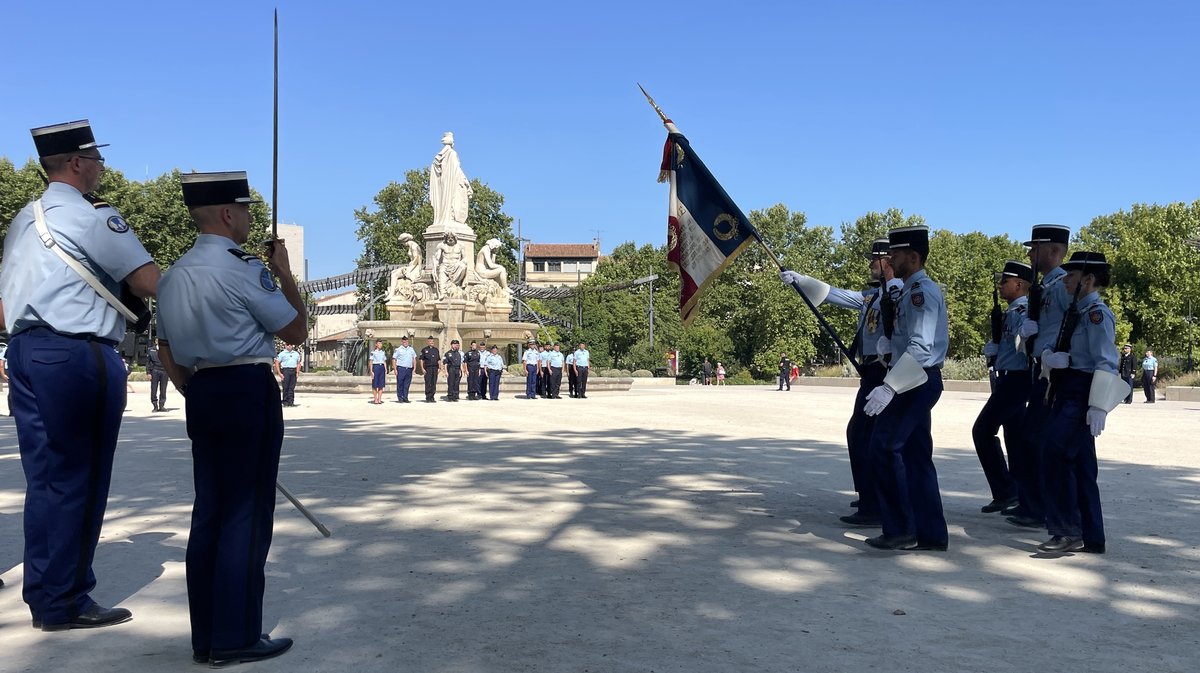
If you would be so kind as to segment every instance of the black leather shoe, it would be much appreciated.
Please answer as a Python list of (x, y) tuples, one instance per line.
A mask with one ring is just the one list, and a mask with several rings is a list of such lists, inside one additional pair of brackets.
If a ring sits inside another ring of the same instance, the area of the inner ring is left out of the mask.
[(1025, 516), (1025, 510), (1021, 508), (1019, 504), (1016, 504), (1010, 507), (1007, 507), (1001, 510), (1000, 513), (1005, 516)]
[(875, 527), (881, 526), (880, 517), (864, 515), (860, 513), (853, 514), (839, 517), (840, 521), (846, 524), (854, 526)]
[(1057, 535), (1037, 547), (1041, 551), (1051, 553), (1063, 553), (1077, 551), (1081, 550), (1084, 545), (1081, 538), (1068, 536), (1061, 536)]
[(915, 536), (891, 536), (882, 535), (865, 540), (866, 544), (874, 548), (888, 550), (905, 550), (914, 549), (917, 545), (917, 541)]
[(911, 549), (915, 551), (937, 551), (944, 552), (948, 550), (948, 542), (931, 543), (918, 541), (916, 545)]
[(261, 639), (248, 647), (230, 650), (213, 649), (209, 656), (209, 663), (211, 667), (216, 668), (239, 663), (246, 663), (264, 660), (283, 654), (292, 646), (293, 642), (291, 638)]
[(856, 508), (857, 509), (860, 505), (861, 501), (860, 499), (856, 499), (851, 502), (849, 506), (852, 508)]
[(1009, 498), (1011, 499), (999, 500), (994, 499), (986, 505), (981, 507), (981, 513), (993, 513), (1002, 511), (1016, 506), (1019, 501), (1015, 498)]
[(98, 628), (122, 623), (131, 620), (132, 616), (129, 610), (122, 608), (104, 608), (97, 604), (93, 604), (89, 609), (67, 622), (54, 624), (43, 623), (40, 628), (46, 632), (52, 632), (73, 629)]
[(1045, 524), (1041, 519), (1025, 516), (1010, 516), (1006, 518), (1006, 521), (1015, 526), (1031, 528), (1043, 528)]
[(1085, 553), (1102, 554), (1106, 554), (1106, 546), (1105, 542), (1091, 543), (1085, 541), (1080, 551)]

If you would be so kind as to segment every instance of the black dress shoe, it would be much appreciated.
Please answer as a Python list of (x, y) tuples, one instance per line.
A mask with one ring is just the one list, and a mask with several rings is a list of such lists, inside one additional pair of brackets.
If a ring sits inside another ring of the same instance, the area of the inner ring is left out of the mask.
[(943, 542), (931, 543), (918, 541), (916, 546), (912, 547), (912, 550), (917, 551), (937, 551), (944, 552), (948, 550), (948, 542)]
[(856, 499), (851, 502), (849, 506), (852, 508), (858, 508), (860, 505), (861, 501), (860, 499)]
[(1080, 551), (1085, 553), (1104, 554), (1106, 553), (1106, 547), (1105, 542), (1091, 543), (1085, 541)]
[(73, 629), (98, 628), (122, 623), (130, 620), (132, 616), (129, 610), (122, 608), (104, 608), (97, 604), (93, 604), (89, 609), (67, 622), (53, 624), (43, 623), (40, 628), (46, 632), (52, 632)]
[(1031, 528), (1043, 528), (1045, 525), (1043, 520), (1028, 516), (1019, 515), (1015, 516), (1010, 516), (1006, 518), (1006, 521), (1015, 526)]
[(240, 663), (245, 663), (264, 660), (283, 654), (292, 646), (293, 642), (291, 638), (262, 639), (247, 647), (229, 650), (214, 649), (210, 652), (209, 661), (210, 666), (215, 668)]
[(1039, 551), (1051, 553), (1063, 553), (1081, 550), (1084, 546), (1082, 539), (1077, 537), (1055, 535), (1049, 540), (1038, 546)]
[(986, 505), (981, 507), (981, 513), (990, 513), (999, 512), (1016, 506), (1019, 501), (1015, 498), (1011, 498), (1007, 499), (1001, 500), (994, 499)]
[(849, 525), (858, 526), (865, 526), (876, 527), (881, 526), (881, 520), (876, 516), (870, 516), (859, 513), (839, 517), (839, 520)]
[(882, 535), (865, 540), (866, 544), (874, 548), (888, 550), (905, 550), (914, 549), (917, 545), (917, 541), (915, 536), (891, 536)]
[(1007, 507), (1001, 510), (1000, 513), (1005, 516), (1026, 516), (1026, 511), (1018, 504), (1014, 504), (1013, 506)]

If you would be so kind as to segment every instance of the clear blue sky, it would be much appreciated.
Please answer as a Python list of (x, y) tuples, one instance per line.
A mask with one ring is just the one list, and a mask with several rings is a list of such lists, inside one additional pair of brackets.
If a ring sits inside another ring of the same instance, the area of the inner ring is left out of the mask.
[[(635, 86), (640, 80), (675, 121), (734, 199), (747, 211), (781, 202), (808, 215), (810, 223), (834, 225), (889, 206), (920, 214), (935, 228), (1024, 236), (1034, 221), (1078, 225), (1136, 203), (1200, 199), (1200, 39), (1200, 2), (601, 2), (279, 2), (281, 35), (280, 218), (304, 225), (311, 278), (348, 272), (360, 250), (352, 213), (407, 169), (428, 165), (445, 130), (453, 131), (465, 171), (506, 195), (506, 213), (521, 219), (525, 236), (541, 242), (585, 242), (600, 232), (604, 251), (623, 241), (660, 244), (665, 240), (666, 188), (655, 182), (665, 132)], [(5, 57), (0, 72), (0, 153), (20, 163), (33, 152), (28, 128), (80, 118), (91, 119), (111, 165), (138, 179), (172, 170), (248, 170), (253, 185), (270, 194), (272, 2), (70, 2), (4, 2), (0, 12)]]

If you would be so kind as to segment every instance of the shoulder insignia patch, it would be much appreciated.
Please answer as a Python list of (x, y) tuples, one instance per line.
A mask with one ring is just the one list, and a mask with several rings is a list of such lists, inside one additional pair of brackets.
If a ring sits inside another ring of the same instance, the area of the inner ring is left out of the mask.
[(1019, 314), (1025, 314), (1027, 309), (1025, 305), (1018, 305), (1013, 308), (1013, 310)]
[(1094, 310), (1089, 313), (1089, 319), (1092, 324), (1100, 324), (1103, 319), (1103, 315), (1102, 311), (1098, 310)]
[(129, 226), (120, 215), (113, 215), (108, 218), (106, 222), (108, 228), (115, 233), (124, 233), (129, 231)]
[(102, 200), (97, 199), (97, 200), (91, 202), (94, 208), (98, 210), (103, 208), (112, 207), (108, 203)]
[(238, 248), (228, 248), (228, 252), (247, 263), (254, 261), (262, 261), (255, 255), (244, 251)]
[(924, 302), (924, 296), (923, 292), (916, 292), (911, 295), (911, 302), (913, 306), (919, 307), (923, 306)]
[(911, 287), (915, 289), (920, 287), (920, 281), (918, 280), (919, 281), (914, 281)]
[(276, 290), (276, 285), (271, 274), (270, 270), (264, 267), (260, 274), (260, 284), (263, 289), (267, 291), (272, 292)]

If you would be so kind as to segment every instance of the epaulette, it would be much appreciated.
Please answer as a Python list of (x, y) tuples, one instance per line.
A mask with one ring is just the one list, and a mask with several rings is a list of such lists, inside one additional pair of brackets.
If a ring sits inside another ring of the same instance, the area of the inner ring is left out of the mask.
[(1018, 304), (1011, 309), (1020, 314), (1026, 314), (1027, 306), (1023, 304)]
[(253, 254), (244, 251), (238, 248), (228, 248), (228, 252), (247, 263), (254, 261), (262, 261), (260, 258)]
[(95, 209), (101, 209), (106, 207), (110, 207), (110, 204), (103, 200), (103, 199), (92, 193), (87, 193), (82, 195), (84, 199), (93, 205)]

